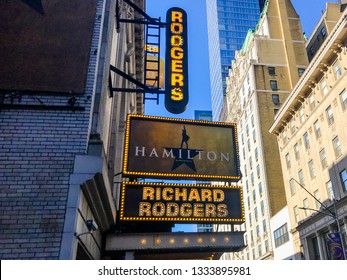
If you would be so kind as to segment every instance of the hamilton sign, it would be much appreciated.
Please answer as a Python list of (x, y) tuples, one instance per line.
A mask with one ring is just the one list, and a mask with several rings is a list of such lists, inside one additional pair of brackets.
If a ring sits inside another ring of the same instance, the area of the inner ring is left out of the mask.
[(236, 125), (231, 123), (211, 122), (146, 116), (134, 115), (129, 115), (127, 120), (123, 172), (123, 176), (150, 178), (183, 179), (238, 181), (240, 180), (239, 160), (237, 146), (237, 138)]
[(122, 186), (120, 212), (120, 220), (127, 221), (172, 221), (176, 222), (223, 223), (240, 223), (244, 222), (244, 213), (242, 193), (242, 187), (238, 186), (214, 186), (206, 184), (173, 184), (153, 183), (123, 182)]

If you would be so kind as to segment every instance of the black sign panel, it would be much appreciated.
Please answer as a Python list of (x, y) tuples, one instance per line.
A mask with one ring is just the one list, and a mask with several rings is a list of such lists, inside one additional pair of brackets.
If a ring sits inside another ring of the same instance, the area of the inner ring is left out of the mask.
[(166, 39), (165, 84), (165, 106), (168, 111), (175, 114), (181, 113), (185, 111), (189, 98), (188, 89), (188, 65), (187, 18), (186, 12), (180, 8), (172, 8), (167, 11), (166, 20), (167, 20), (166, 35)]
[(244, 223), (244, 213), (242, 187), (238, 186), (217, 186), (206, 184), (174, 184), (152, 183), (123, 182), (121, 195), (120, 220), (125, 221), (158, 221), (188, 223)]
[(135, 177), (200, 180), (211, 181), (239, 181), (241, 177), (239, 166), (236, 125), (232, 123), (212, 122), (158, 117), (135, 115), (128, 115), (126, 130), (123, 169), (123, 176)]

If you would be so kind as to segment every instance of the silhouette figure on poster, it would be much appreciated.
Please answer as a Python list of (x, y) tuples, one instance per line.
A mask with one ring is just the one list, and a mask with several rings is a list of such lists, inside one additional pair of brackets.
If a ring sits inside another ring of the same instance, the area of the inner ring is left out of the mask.
[(186, 149), (188, 149), (188, 142), (190, 137), (187, 135), (185, 126), (183, 126), (182, 133), (182, 137), (181, 146), (180, 148), (182, 149), (184, 142), (186, 145)]

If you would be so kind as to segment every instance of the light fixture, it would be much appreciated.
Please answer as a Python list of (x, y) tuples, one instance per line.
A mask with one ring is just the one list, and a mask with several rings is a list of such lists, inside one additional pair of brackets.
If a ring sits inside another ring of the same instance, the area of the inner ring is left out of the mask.
[(79, 233), (80, 234), (75, 233), (76, 238), (77, 237), (88, 234), (93, 234), (97, 229), (98, 231), (98, 226), (94, 220), (90, 219), (91, 220), (87, 220), (86, 219), (85, 224), (88, 230), (87, 232)]
[(89, 231), (96, 231), (98, 228), (98, 226), (94, 220), (90, 219), (91, 220), (87, 220), (86, 219), (85, 224), (87, 227)]

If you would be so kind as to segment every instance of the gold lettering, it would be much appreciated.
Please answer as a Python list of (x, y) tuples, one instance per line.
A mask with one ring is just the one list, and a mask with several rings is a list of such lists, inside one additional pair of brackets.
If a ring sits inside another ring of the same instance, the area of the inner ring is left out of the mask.
[(147, 202), (140, 202), (139, 207), (139, 214), (140, 218), (142, 216), (149, 216), (150, 218), (151, 214), (151, 204)]
[(189, 201), (194, 201), (198, 202), (201, 201), (200, 198), (200, 197), (199, 193), (197, 189), (192, 189), (189, 195), (188, 200)]
[(163, 200), (170, 201), (173, 199), (173, 195), (174, 191), (172, 188), (164, 188), (162, 192), (162, 194)]
[(153, 200), (154, 198), (154, 188), (148, 187), (144, 187), (143, 190), (143, 199), (145, 200), (150, 199), (148, 200)]
[(217, 207), (217, 217), (222, 218), (227, 217), (228, 214), (227, 205), (223, 204), (219, 204)]
[(183, 81), (184, 77), (182, 74), (174, 73), (172, 73), (171, 78), (171, 86), (178, 86), (183, 87), (184, 85)]
[[(183, 49), (179, 47), (174, 47), (172, 48), (171, 49), (171, 57), (174, 59), (181, 60), (179, 59), (183, 59), (184, 53), (183, 54)], [(173, 62), (175, 60), (171, 61)]]
[(184, 96), (182, 90), (179, 88), (174, 88), (173, 90), (172, 88), (171, 95), (171, 99), (175, 101), (178, 101), (182, 100)]
[(204, 217), (204, 211), (203, 204), (201, 203), (197, 203), (193, 205), (193, 210), (194, 208), (193, 212), (194, 217)]
[(168, 203), (167, 206), (166, 212), (166, 216), (170, 217), (174, 217), (178, 216), (179, 212), (179, 207), (177, 203)]
[(183, 16), (182, 12), (177, 11), (173, 11), (171, 15), (171, 21), (174, 22), (183, 22)]
[(221, 190), (216, 189), (214, 190), (213, 191), (213, 201), (216, 202), (220, 202), (224, 201), (225, 196), (223, 191)]
[(176, 188), (175, 191), (175, 200), (177, 201), (181, 200), (179, 199), (182, 198), (182, 201), (187, 201), (187, 189), (185, 188)]
[(211, 203), (212, 199), (212, 194), (211, 190), (207, 189), (202, 189), (201, 192), (201, 201), (210, 201)]
[(158, 187), (156, 189), (156, 200), (159, 200), (157, 201), (161, 200), (161, 189), (162, 188)]
[(181, 34), (183, 31), (183, 25), (180, 23), (172, 23), (170, 26), (171, 32), (175, 34)]
[(183, 68), (182, 61), (180, 60), (172, 60), (172, 70), (173, 72), (177, 72), (181, 73), (183, 72)]
[(179, 47), (183, 45), (183, 40), (182, 36), (176, 35), (174, 35), (172, 36), (170, 41), (172, 46), (175, 47)]
[(190, 217), (192, 214), (192, 205), (189, 203), (182, 203), (180, 210), (180, 215), (183, 217)]
[(165, 207), (164, 203), (158, 202), (157, 202), (153, 204), (153, 206), (152, 210), (153, 216), (157, 217), (161, 217), (164, 216), (165, 212)]
[(213, 204), (208, 203), (206, 204), (205, 205), (205, 217), (216, 217), (216, 206)]

